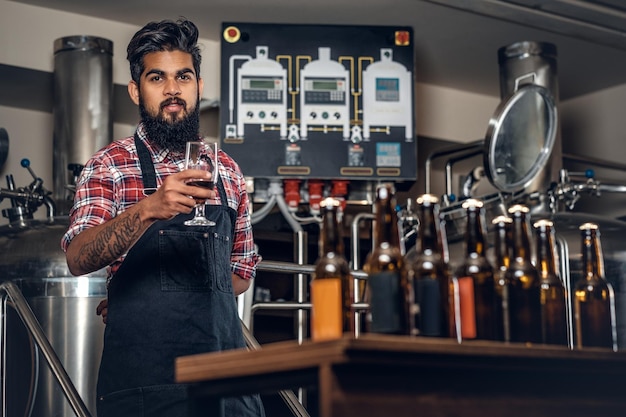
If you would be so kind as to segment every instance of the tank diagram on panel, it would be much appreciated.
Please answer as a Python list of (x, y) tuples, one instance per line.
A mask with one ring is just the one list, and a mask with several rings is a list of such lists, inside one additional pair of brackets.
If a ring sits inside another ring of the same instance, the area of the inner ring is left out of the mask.
[(224, 148), (237, 159), (247, 175), (260, 177), (335, 178), (371, 179), (388, 178), (399, 180), (416, 178), (416, 160), (412, 32), (411, 28), (342, 26), (284, 25), (238, 23), (223, 23), (220, 128)]

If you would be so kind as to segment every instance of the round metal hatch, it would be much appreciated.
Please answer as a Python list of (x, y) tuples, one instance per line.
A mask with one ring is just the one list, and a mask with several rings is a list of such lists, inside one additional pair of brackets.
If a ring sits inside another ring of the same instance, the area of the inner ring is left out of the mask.
[(484, 163), (486, 172), (491, 184), (500, 191), (510, 193), (521, 191), (532, 182), (548, 161), (555, 142), (557, 131), (557, 111), (554, 99), (550, 91), (543, 87), (535, 84), (526, 84), (506, 99), (499, 105), (489, 123), (485, 141)]

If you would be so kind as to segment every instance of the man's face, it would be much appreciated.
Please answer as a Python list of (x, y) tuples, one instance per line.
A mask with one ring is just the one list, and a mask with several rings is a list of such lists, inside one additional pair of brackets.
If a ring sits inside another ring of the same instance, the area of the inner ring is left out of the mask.
[(168, 147), (174, 150), (184, 149), (184, 142), (197, 138), (198, 130), (198, 108), (199, 96), (203, 86), (203, 80), (197, 78), (194, 69), (191, 55), (181, 51), (161, 51), (147, 54), (144, 58), (144, 69), (140, 79), (139, 85), (131, 81), (128, 87), (131, 99), (140, 106), (142, 118), (148, 130), (148, 137), (159, 145)]

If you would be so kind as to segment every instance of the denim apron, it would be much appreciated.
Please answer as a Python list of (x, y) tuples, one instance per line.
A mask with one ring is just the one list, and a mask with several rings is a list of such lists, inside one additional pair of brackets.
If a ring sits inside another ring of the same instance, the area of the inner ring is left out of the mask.
[[(108, 290), (108, 312), (104, 338), (104, 345), (97, 383), (97, 417), (188, 417), (188, 386), (174, 383), (175, 359), (180, 356), (246, 347), (232, 286), (230, 260), (236, 212), (228, 206), (224, 187), (220, 177), (217, 187), (222, 205), (206, 205), (205, 215), (216, 222), (216, 226), (186, 226), (182, 223), (193, 216), (181, 214), (168, 221), (158, 221), (149, 227), (128, 253), (124, 261), (110, 282)], [(230, 417), (254, 417), (265, 416), (259, 395), (228, 398), (223, 401), (224, 415)], [(156, 189), (156, 177), (151, 157), (144, 143), (135, 134), (135, 140), (141, 164), (144, 187), (147, 193)]]

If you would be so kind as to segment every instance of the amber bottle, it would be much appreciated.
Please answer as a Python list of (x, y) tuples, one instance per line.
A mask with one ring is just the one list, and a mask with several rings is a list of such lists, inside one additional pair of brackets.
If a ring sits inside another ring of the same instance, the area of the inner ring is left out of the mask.
[(508, 297), (508, 284), (506, 275), (512, 256), (512, 219), (507, 216), (501, 215), (496, 217), (492, 221), (495, 235), (494, 240), (494, 261), (495, 263), (494, 274), (496, 293), (496, 307), (498, 324), (497, 327), (497, 340), (510, 341)]
[(486, 236), (484, 221), (483, 203), (474, 199), (468, 199), (461, 204), (466, 213), (466, 226), (464, 243), (465, 249), (465, 257), (461, 265), (457, 268), (456, 275), (459, 291), (459, 308), (461, 335), (462, 339), (474, 339), (497, 340), (497, 316), (498, 312), (496, 307), (497, 299), (493, 268), (486, 256)]
[(574, 288), (574, 320), (576, 340), (576, 347), (606, 347), (616, 350), (614, 295), (613, 288), (604, 275), (604, 265), (600, 239), (600, 233), (597, 224), (591, 223), (586, 223), (580, 226), (582, 242), (583, 275)]
[(533, 343), (541, 343), (542, 339), (540, 289), (541, 291), (541, 282), (538, 271), (532, 263), (531, 240), (527, 216), (529, 211), (528, 207), (521, 205), (514, 205), (509, 210), (509, 214), (513, 220), (512, 236), (513, 242), (512, 259), (505, 275), (508, 283), (510, 341), (514, 342)]
[(377, 187), (375, 205), (375, 225), (373, 237), (374, 245), (373, 249), (367, 257), (364, 266), (364, 270), (368, 275), (367, 282), (366, 301), (369, 305), (369, 310), (367, 324), (368, 331), (374, 333), (408, 335), (412, 334), (414, 328), (411, 310), (413, 303), (412, 287), (409, 283), (408, 275), (400, 244), (394, 186), (390, 183), (386, 183)]
[(455, 282), (450, 273), (447, 258), (444, 250), (445, 238), (441, 230), (438, 199), (435, 195), (426, 194), (417, 198), (416, 203), (416, 209), (419, 221), (418, 237), (414, 250), (409, 251), (406, 256), (409, 267), (409, 276), (413, 284), (416, 315), (415, 322), (417, 334), (422, 336), (443, 337), (457, 337), (458, 333), (456, 327), (457, 323), (454, 318), (455, 312)]
[(314, 273), (310, 285), (311, 313), (311, 336), (313, 341), (318, 341), (341, 338), (344, 333), (354, 334), (354, 324), (352, 307), (353, 301), (353, 279), (344, 254), (343, 241), (339, 220), (339, 211), (340, 201), (332, 198), (328, 198), (319, 203), (322, 211), (322, 220), (319, 243), (319, 256), (315, 264)]
[(565, 287), (560, 277), (558, 266), (558, 257), (555, 251), (555, 233), (552, 220), (541, 219), (533, 224), (536, 240), (536, 264), (541, 280), (540, 296), (542, 317), (542, 343), (568, 346), (568, 324), (567, 295)]

